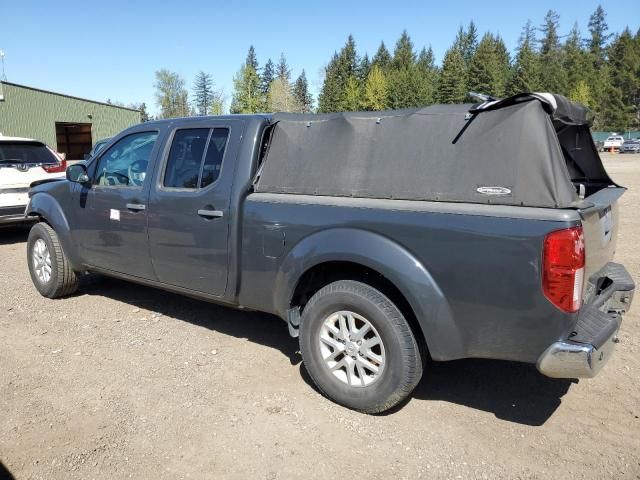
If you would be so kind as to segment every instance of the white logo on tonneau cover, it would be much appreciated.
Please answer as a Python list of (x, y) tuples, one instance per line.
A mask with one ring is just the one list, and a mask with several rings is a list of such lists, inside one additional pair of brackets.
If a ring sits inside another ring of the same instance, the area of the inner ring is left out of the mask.
[(511, 189), (506, 187), (498, 186), (481, 186), (476, 189), (478, 193), (486, 195), (496, 195), (498, 196), (511, 195)]

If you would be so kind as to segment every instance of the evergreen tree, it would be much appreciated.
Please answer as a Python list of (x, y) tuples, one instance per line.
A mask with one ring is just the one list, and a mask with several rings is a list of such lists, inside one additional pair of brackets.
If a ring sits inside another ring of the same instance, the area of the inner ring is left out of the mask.
[(404, 30), (396, 44), (391, 64), (394, 69), (409, 69), (415, 64), (416, 56), (413, 44), (406, 30)]
[(188, 116), (190, 112), (188, 104), (188, 93), (185, 87), (185, 81), (177, 74), (166, 69), (162, 69), (155, 72), (156, 81), (155, 85), (156, 91), (156, 98), (161, 110), (160, 113), (160, 118), (167, 118)]
[(513, 74), (512, 70), (511, 59), (509, 52), (502, 38), (498, 35), (493, 38), (497, 60), (498, 70), (498, 88), (495, 96), (502, 97), (506, 96), (507, 87)]
[(276, 69), (276, 76), (281, 79), (286, 83), (290, 83), (291, 77), (291, 71), (289, 67), (286, 58), (282, 52)]
[(590, 17), (588, 25), (591, 36), (589, 42), (589, 47), (594, 65), (595, 69), (598, 70), (602, 67), (606, 60), (606, 45), (612, 35), (607, 33), (608, 31), (608, 26), (606, 22), (606, 15), (601, 5), (598, 5), (597, 9)]
[(264, 67), (261, 76), (261, 89), (264, 95), (268, 94), (269, 87), (276, 76), (275, 71), (275, 66), (272, 60), (269, 58)]
[(331, 60), (324, 69), (324, 79), (321, 91), (318, 98), (318, 108), (319, 112), (337, 112), (341, 93), (341, 84), (338, 71), (338, 54), (335, 52)]
[[(591, 95), (593, 99), (593, 108), (595, 115), (594, 124), (594, 128), (603, 128), (606, 120), (604, 112), (609, 108), (610, 101), (609, 96), (611, 92), (615, 92), (615, 89), (611, 90), (609, 70), (607, 63), (607, 44), (612, 35), (608, 33), (608, 26), (606, 22), (606, 15), (600, 4), (595, 11), (590, 17), (588, 25), (590, 37), (587, 41), (589, 49), (589, 53), (591, 66), (585, 76), (587, 80)], [(606, 118), (612, 118), (612, 114), (606, 114)]]
[(628, 110), (623, 101), (622, 92), (610, 83), (605, 88), (605, 96), (608, 100), (602, 103), (599, 114), (599, 126), (604, 130), (622, 132), (628, 129), (630, 125), (630, 116)]
[(193, 89), (194, 105), (197, 115), (208, 115), (210, 111), (213, 100), (213, 82), (210, 74), (200, 71), (196, 76)]
[(151, 116), (148, 114), (147, 107), (145, 102), (143, 102), (137, 105), (132, 105), (132, 108), (136, 109), (140, 111), (140, 119), (141, 123), (147, 122), (151, 120)]
[[(599, 6), (589, 19), (589, 38), (583, 41), (577, 24), (561, 42), (558, 14), (551, 9), (546, 15), (539, 36), (529, 20), (524, 27), (513, 57), (500, 36), (486, 33), (478, 43), (478, 31), (473, 21), (459, 29), (454, 44), (447, 52), (440, 68), (435, 65), (431, 49), (421, 49), (418, 56), (407, 32), (403, 31), (391, 55), (382, 41), (371, 60), (367, 54), (359, 60), (354, 38), (350, 35), (343, 48), (332, 57), (325, 69), (325, 77), (318, 100), (318, 110), (322, 112), (358, 109), (404, 108), (426, 105), (436, 100), (446, 103), (455, 103), (463, 101), (469, 89), (499, 97), (525, 92), (548, 91), (565, 95), (590, 107), (595, 115), (594, 130), (603, 129), (621, 130), (626, 127), (640, 127), (640, 30), (633, 35), (628, 29), (615, 36), (611, 44), (604, 10)], [(270, 70), (266, 65), (263, 77), (276, 77), (272, 64)], [(296, 104), (301, 96), (295, 93)]]
[(614, 88), (620, 91), (622, 101), (627, 107), (633, 118), (629, 120), (633, 127), (637, 125), (640, 114), (640, 46), (627, 27), (619, 36), (618, 34), (610, 46), (608, 55), (610, 71), (615, 73), (610, 76), (610, 81)]
[(490, 33), (486, 33), (483, 37), (469, 64), (469, 69), (468, 90), (475, 92), (485, 94), (495, 97), (500, 96), (500, 92), (504, 90), (504, 84), (501, 84), (502, 80), (497, 51), (494, 37)]
[(339, 54), (335, 54), (331, 61), (325, 69), (325, 78), (319, 98), (319, 111), (324, 112), (341, 111), (345, 110), (347, 102), (346, 96), (347, 83), (350, 77), (357, 81), (358, 72), (358, 68), (360, 61), (357, 54), (355, 42), (352, 35), (349, 35), (346, 44), (341, 50)]
[(148, 115), (147, 107), (145, 102), (142, 102), (139, 107), (141, 118), (141, 122), (146, 122), (151, 120), (151, 118), (149, 114)]
[(563, 94), (567, 94), (567, 77), (566, 72), (563, 67), (561, 46), (560, 46), (558, 30), (559, 24), (559, 16), (554, 10), (549, 10), (546, 15), (544, 23), (541, 28), (541, 32), (543, 36), (541, 40), (540, 57), (542, 67), (540, 78), (542, 89), (552, 93)]
[(360, 109), (361, 103), (361, 92), (360, 85), (358, 81), (355, 76), (350, 76), (347, 80), (345, 87), (343, 98), (341, 103), (340, 110), (345, 111), (356, 111)]
[[(587, 52), (582, 48), (582, 43), (579, 29), (576, 23), (570, 32), (564, 45), (563, 63), (567, 76), (567, 88), (570, 93), (575, 92), (579, 90), (584, 92), (584, 87), (589, 85), (585, 82), (585, 76), (591, 77), (588, 73), (590, 69), (590, 64)], [(585, 84), (578, 89), (578, 84), (583, 81)]]
[(261, 79), (254, 67), (249, 57), (240, 70), (235, 76), (233, 80), (234, 86), (234, 91), (230, 111), (233, 113), (255, 113), (261, 111), (265, 108), (265, 98), (261, 86)]
[(366, 53), (363, 58), (362, 58), (358, 67), (358, 79), (362, 85), (365, 83), (371, 68), (371, 62), (368, 55)]
[(459, 28), (453, 46), (459, 49), (463, 57), (466, 67), (468, 68), (475, 52), (478, 47), (478, 36), (477, 29), (473, 20), (471, 20), (466, 30), (461, 25)]
[(432, 48), (430, 45), (428, 50), (424, 48), (420, 51), (416, 65), (416, 73), (418, 76), (419, 83), (418, 96), (418, 104), (415, 106), (423, 106), (431, 104), (435, 101), (438, 78), (438, 70), (436, 66)]
[(441, 71), (438, 91), (439, 101), (442, 103), (462, 103), (466, 95), (466, 84), (464, 60), (460, 51), (458, 48), (452, 47), (446, 53), (443, 62)]
[(530, 20), (525, 24), (520, 37), (512, 76), (507, 89), (507, 94), (512, 95), (524, 92), (534, 92), (539, 90), (539, 68), (538, 57), (535, 48), (536, 41), (534, 28)]
[(365, 110), (378, 111), (388, 108), (387, 97), (388, 99), (388, 83), (383, 70), (379, 65), (373, 64), (367, 77), (364, 88), (361, 105)]
[(294, 84), (293, 91), (293, 95), (297, 105), (298, 109), (301, 113), (311, 113), (313, 106), (313, 96), (309, 91), (307, 78), (304, 69), (301, 73), (297, 79)]
[(140, 122), (143, 123), (151, 120), (152, 119), (150, 115), (148, 113), (146, 103), (142, 102), (140, 103), (132, 103), (127, 106), (127, 107), (132, 109), (137, 110), (140, 112)]
[(346, 43), (340, 53), (339, 60), (339, 67), (341, 76), (345, 86), (349, 77), (357, 75), (357, 71), (360, 60), (357, 53), (355, 41), (352, 35), (349, 35)]
[(259, 72), (259, 66), (254, 46), (252, 45), (251, 45), (248, 51), (247, 57), (245, 63), (246, 65), (250, 65), (256, 72)]
[(426, 70), (436, 71), (437, 69), (435, 65), (435, 59), (432, 47), (430, 45), (428, 49), (426, 49), (423, 47), (418, 56), (417, 65)]
[(388, 103), (391, 108), (398, 109), (415, 107), (423, 105), (425, 100), (421, 98), (423, 89), (421, 76), (416, 63), (416, 56), (412, 42), (405, 29), (396, 44), (392, 61), (387, 73), (388, 83)]
[(391, 63), (392, 58), (383, 41), (381, 43), (377, 51), (372, 60), (372, 65), (376, 65), (381, 68), (383, 72), (387, 70)]

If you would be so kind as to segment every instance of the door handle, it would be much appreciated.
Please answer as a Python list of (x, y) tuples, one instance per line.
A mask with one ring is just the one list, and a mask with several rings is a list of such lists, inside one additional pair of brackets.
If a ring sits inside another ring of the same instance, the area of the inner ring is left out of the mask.
[(223, 217), (223, 211), (219, 210), (213, 210), (201, 209), (197, 212), (199, 216), (206, 218), (218, 218)]
[(127, 202), (126, 207), (128, 210), (137, 211), (142, 211), (146, 209), (146, 206), (143, 204), (138, 204), (128, 203)]

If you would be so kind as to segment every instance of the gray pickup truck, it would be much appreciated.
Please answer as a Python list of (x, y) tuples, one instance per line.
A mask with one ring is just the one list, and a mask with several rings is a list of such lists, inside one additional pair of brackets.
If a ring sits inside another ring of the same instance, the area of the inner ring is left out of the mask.
[(204, 117), (161, 120), (137, 125), (117, 135), (94, 159), (68, 167), (66, 180), (32, 184), (26, 215), (37, 217), (28, 239), (28, 267), (36, 289), (44, 296), (55, 299), (75, 292), (80, 274), (97, 272), (230, 306), (272, 313), (287, 321), (291, 336), (298, 337), (305, 367), (319, 390), (338, 403), (367, 413), (381, 412), (398, 404), (412, 392), (428, 365), (426, 358), (442, 361), (474, 357), (534, 363), (544, 376), (568, 378), (595, 376), (612, 354), (622, 318), (632, 302), (634, 282), (623, 266), (612, 262), (618, 231), (618, 198), (626, 191), (609, 179), (591, 139), (587, 110), (558, 95), (525, 94), (475, 105), (436, 105), (416, 110), (316, 115), (287, 114)]

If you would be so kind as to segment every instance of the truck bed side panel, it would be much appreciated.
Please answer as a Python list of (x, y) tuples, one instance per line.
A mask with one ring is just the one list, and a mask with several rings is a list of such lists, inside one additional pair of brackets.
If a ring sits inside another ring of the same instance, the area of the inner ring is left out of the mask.
[[(492, 206), (477, 206), (476, 213), (458, 214), (466, 210), (464, 205), (438, 204), (431, 202), (368, 201), (360, 199), (332, 199), (324, 197), (321, 202), (305, 196), (268, 194), (252, 194), (245, 202), (242, 262), (244, 274), (239, 300), (242, 305), (271, 312), (281, 316), (285, 314), (274, 295), (274, 285), (287, 258), (302, 240), (328, 229), (351, 228), (388, 238), (415, 257), (432, 277), (449, 305), (451, 337), (462, 339), (462, 352), (440, 340), (437, 345), (429, 341), (429, 329), (438, 319), (429, 318), (429, 312), (416, 312), (433, 357), (440, 360), (468, 357), (483, 357), (533, 362), (550, 343), (566, 337), (575, 322), (575, 316), (559, 312), (543, 295), (540, 285), (541, 246), (547, 232), (577, 224), (577, 213), (545, 209), (524, 209), (517, 207), (500, 207), (495, 210), (501, 216), (491, 216)], [(265, 239), (272, 240), (275, 236), (284, 240), (281, 251), (265, 251)], [(520, 217), (514, 219), (505, 208)], [(294, 275), (298, 272), (281, 272)]]

